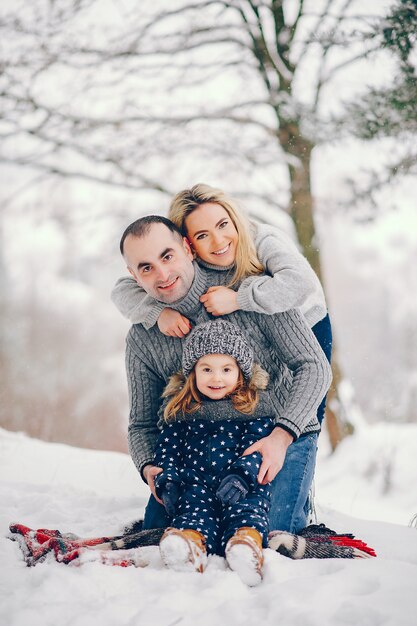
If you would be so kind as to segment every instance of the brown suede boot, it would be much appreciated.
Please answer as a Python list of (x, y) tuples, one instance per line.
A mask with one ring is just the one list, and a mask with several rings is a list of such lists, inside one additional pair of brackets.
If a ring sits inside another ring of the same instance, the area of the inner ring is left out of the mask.
[(250, 586), (255, 586), (261, 582), (262, 578), (263, 553), (262, 548), (262, 538), (260, 534), (256, 529), (249, 527), (240, 527), (229, 540), (226, 545), (225, 554), (229, 567), (237, 573), (243, 582)]
[(160, 541), (159, 547), (162, 560), (167, 567), (179, 571), (193, 571), (203, 572), (207, 563), (206, 542), (205, 537), (198, 531), (191, 529), (180, 530), (171, 527), (166, 529)]

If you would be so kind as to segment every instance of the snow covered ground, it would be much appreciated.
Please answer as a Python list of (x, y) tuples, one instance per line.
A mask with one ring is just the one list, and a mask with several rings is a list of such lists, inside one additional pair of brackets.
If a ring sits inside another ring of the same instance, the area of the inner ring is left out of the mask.
[(340, 625), (371, 626), (411, 626), (417, 619), (417, 529), (407, 527), (408, 521), (417, 510), (417, 425), (379, 425), (370, 427), (362, 424), (355, 436), (342, 444), (335, 455), (328, 457), (324, 434), (315, 486), (319, 519), (337, 531), (351, 532), (376, 549), (379, 558), (360, 560), (318, 560), (292, 561), (267, 549), (263, 583), (258, 588), (247, 588), (219, 557), (211, 557), (205, 574), (175, 573), (164, 569), (156, 547), (144, 548), (150, 566), (143, 568), (110, 567), (94, 562), (75, 567), (48, 561), (28, 569), (21, 558), (18, 545), (6, 538), (9, 523), (15, 520), (35, 528), (45, 526), (84, 535), (115, 534), (128, 522), (141, 516), (147, 497), (147, 488), (139, 480), (129, 457), (123, 454), (79, 449), (57, 444), (48, 444), (0, 429), (0, 494), (2, 505), (0, 515), (0, 624), (6, 626), (91, 626), (118, 626), (229, 625), (335, 626)]

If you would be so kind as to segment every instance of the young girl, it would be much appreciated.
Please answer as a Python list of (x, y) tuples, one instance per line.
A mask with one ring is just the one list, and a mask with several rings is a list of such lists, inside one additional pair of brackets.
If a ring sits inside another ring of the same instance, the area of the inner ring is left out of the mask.
[[(222, 191), (203, 184), (198, 184), (191, 188), (180, 192), (172, 200), (168, 216), (179, 228), (190, 244), (198, 262), (204, 267), (224, 274), (225, 286), (210, 287), (201, 299), (208, 312), (215, 316), (228, 314), (239, 309), (261, 313), (272, 314), (295, 308), (300, 308), (330, 362), (332, 339), (330, 322), (320, 281), (306, 260), (288, 236), (270, 225), (249, 223), (234, 201)], [(188, 320), (178, 312), (151, 298), (142, 290), (133, 278), (125, 277), (117, 282), (112, 293), (112, 299), (121, 312), (133, 323), (142, 323), (147, 329), (157, 323), (160, 330), (167, 335), (183, 337), (190, 331), (191, 326)], [(324, 418), (325, 398), (317, 411), (319, 423)]]
[(172, 518), (172, 526), (165, 531), (160, 543), (161, 556), (167, 566), (178, 570), (191, 568), (203, 572), (208, 553), (224, 554), (229, 565), (251, 586), (260, 582), (262, 575), (262, 547), (267, 547), (270, 486), (258, 484), (257, 477), (262, 460), (259, 452), (241, 457), (246, 448), (271, 432), (274, 427), (274, 418), (265, 387), (269, 381), (266, 372), (253, 363), (253, 353), (239, 328), (226, 320), (217, 320), (198, 325), (185, 340), (182, 361), (182, 372), (171, 377), (164, 393), (165, 398), (162, 430), (156, 447), (154, 464), (163, 470), (155, 479), (156, 492)]

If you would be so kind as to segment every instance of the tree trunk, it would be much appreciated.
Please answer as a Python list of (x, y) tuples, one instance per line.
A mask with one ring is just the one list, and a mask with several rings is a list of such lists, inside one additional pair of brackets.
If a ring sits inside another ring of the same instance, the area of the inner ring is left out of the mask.
[[(311, 153), (314, 146), (300, 134), (297, 123), (292, 122), (285, 125), (281, 124), (279, 138), (284, 150), (298, 159), (299, 163), (297, 167), (292, 164), (289, 165), (291, 192), (290, 214), (293, 220), (297, 234), (303, 253), (323, 284), (321, 269), (319, 248), (315, 240), (315, 229), (313, 215), (313, 200), (311, 191), (310, 174)], [(349, 432), (338, 416), (340, 403), (338, 396), (338, 387), (341, 377), (335, 348), (333, 345), (332, 362), (333, 381), (327, 396), (326, 413), (326, 422), (331, 446), (334, 451), (338, 444)]]

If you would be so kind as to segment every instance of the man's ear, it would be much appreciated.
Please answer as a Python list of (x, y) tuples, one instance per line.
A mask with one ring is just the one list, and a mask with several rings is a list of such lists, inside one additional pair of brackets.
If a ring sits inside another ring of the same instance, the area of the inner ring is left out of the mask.
[(192, 260), (194, 259), (194, 255), (192, 249), (191, 250), (191, 245), (187, 237), (183, 237), (183, 247), (189, 259)]
[(127, 268), (129, 272), (135, 281), (140, 285), (140, 284), (137, 279), (132, 269), (128, 266), (127, 267)]

